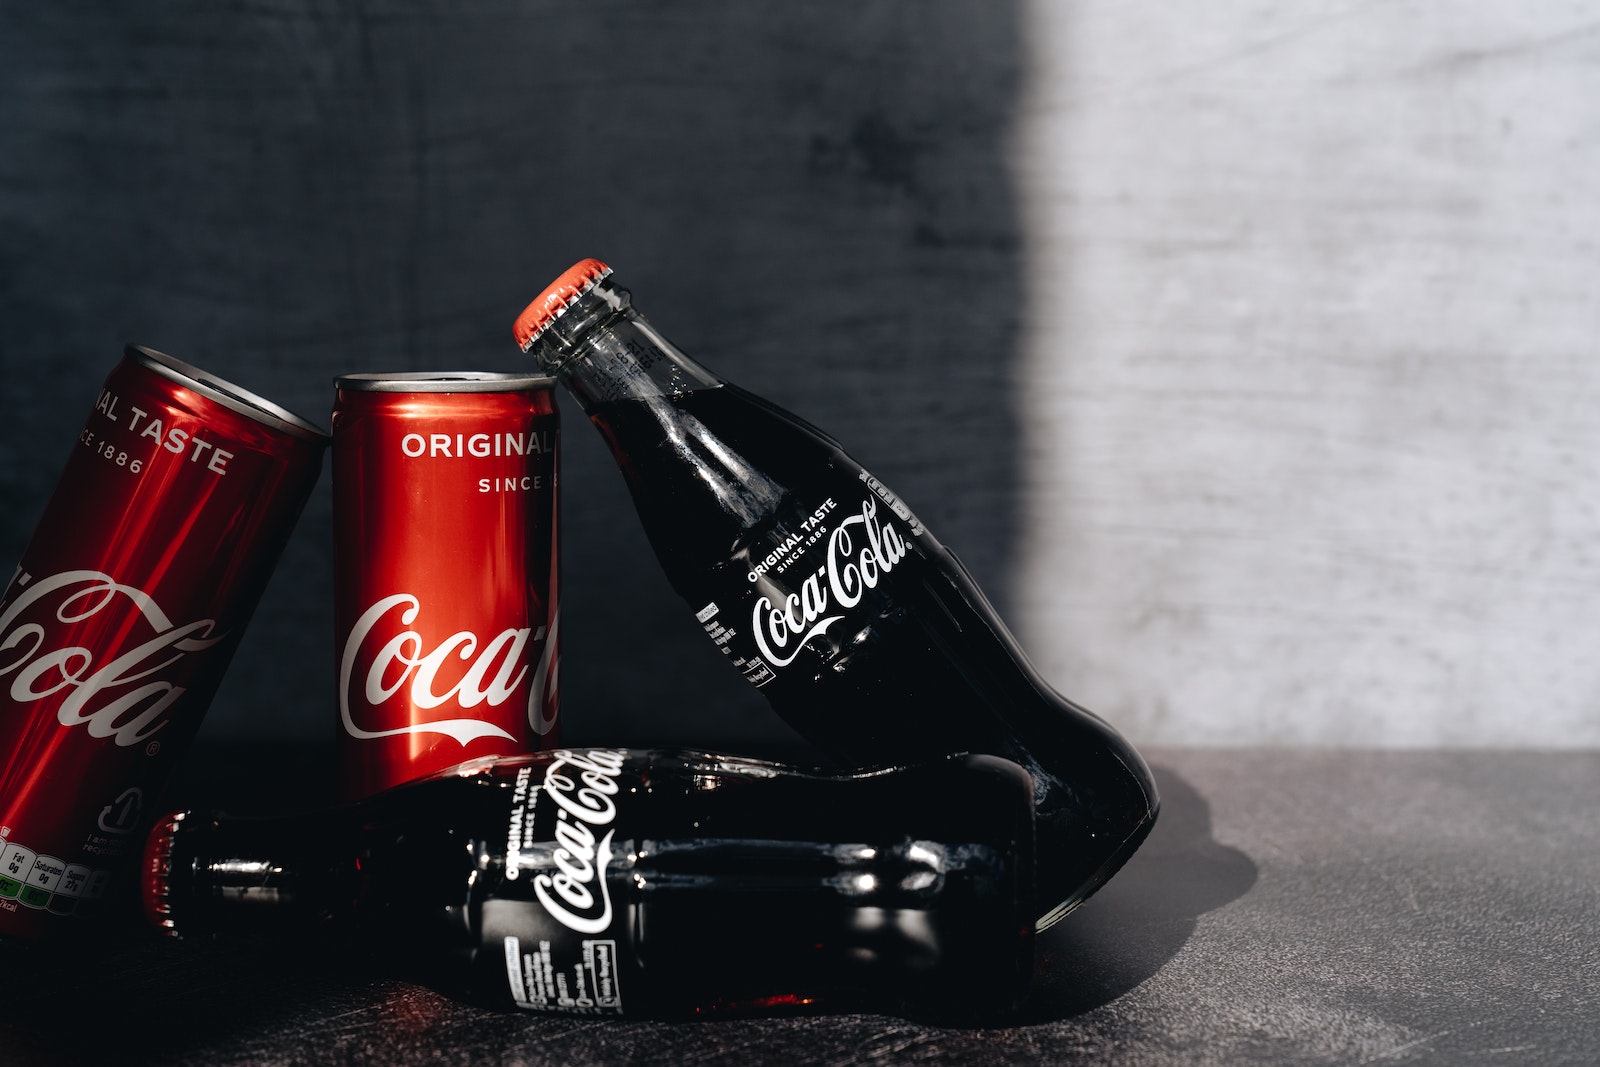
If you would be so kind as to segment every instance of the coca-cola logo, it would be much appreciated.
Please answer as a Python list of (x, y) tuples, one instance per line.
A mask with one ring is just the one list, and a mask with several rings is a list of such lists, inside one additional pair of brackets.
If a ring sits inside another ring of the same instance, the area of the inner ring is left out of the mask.
[(552, 614), (532, 683), (528, 704), (528, 719), (530, 727), (536, 735), (543, 736), (549, 733), (556, 724), (559, 707), (559, 661), (557, 653), (559, 645), (559, 609)]
[(906, 543), (891, 520), (878, 520), (878, 500), (867, 498), (859, 513), (841, 521), (828, 538), (825, 564), (802, 581), (798, 589), (788, 594), (779, 606), (767, 595), (759, 596), (752, 609), (751, 627), (760, 654), (775, 667), (789, 666), (799, 654), (807, 641), (825, 632), (845, 615), (829, 611), (854, 607), (906, 554)]
[[(356, 701), (369, 708), (380, 707), (403, 692), (410, 707), (427, 711), (449, 704), (462, 710), (500, 707), (513, 697), (528, 677), (527, 651), (530, 640), (544, 640), (527, 703), (528, 722), (536, 734), (548, 733), (555, 721), (557, 671), (554, 617), (550, 629), (506, 628), (484, 643), (470, 630), (455, 631), (430, 650), (414, 626), (422, 610), (418, 596), (400, 592), (377, 601), (359, 617), (343, 646), (340, 662), (339, 697), (342, 726), (349, 736), (362, 740), (410, 734), (437, 734), (450, 737), (463, 746), (481, 737), (516, 738), (498, 725), (478, 718), (444, 718), (383, 729), (368, 729), (358, 724), (352, 706)], [(467, 668), (453, 683), (440, 679), (449, 664), (452, 671), (464, 662)]]
[(553, 918), (574, 931), (587, 934), (601, 933), (611, 925), (613, 910), (606, 879), (615, 829), (611, 825), (617, 814), (615, 799), (625, 756), (623, 752), (602, 750), (571, 751), (557, 750), (543, 781), (544, 794), (558, 809), (554, 830), (555, 846), (550, 860), (557, 873), (540, 873), (533, 878), (535, 895)]
[[(162, 677), (191, 653), (204, 651), (224, 640), (213, 618), (176, 626), (148, 594), (96, 570), (71, 570), (37, 580), (20, 573), (13, 586), (15, 597), (0, 615), (0, 676), (13, 675), (6, 693), (14, 703), (25, 704), (62, 694), (56, 720), (65, 727), (84, 725), (90, 737), (111, 739), (121, 748), (148, 741), (170, 721), (167, 715), (188, 689)], [(145, 631), (151, 636), (121, 652), (100, 651), (109, 662), (98, 662), (96, 649), (61, 642), (73, 629), (92, 620), (97, 632), (124, 634), (129, 642)], [(50, 640), (57, 623), (69, 633)]]

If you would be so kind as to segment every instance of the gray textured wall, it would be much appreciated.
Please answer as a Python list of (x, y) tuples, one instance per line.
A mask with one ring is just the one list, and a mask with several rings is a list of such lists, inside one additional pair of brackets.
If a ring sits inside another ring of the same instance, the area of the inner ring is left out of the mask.
[(1492, 3), (1223, 0), (1176, 12), (1167, 3), (1035, 1), (1025, 21), (1027, 85), (1018, 106), (1016, 163), (1030, 297), (1021, 360), (1020, 544), (1012, 613), (1047, 673), (1139, 735), (1200, 742), (1600, 745), (1600, 197), (1600, 8), (1569, 0)]
[[(519, 369), (508, 326), (525, 301), (576, 257), (606, 257), (668, 335), (717, 369), (833, 431), (960, 551), (1052, 679), (1143, 741), (1600, 745), (1596, 526), (1600, 309), (1600, 29), (1586, 3), (1215, 3), (1193, 11), (1141, 2), (748, 3), (157, 3), (119, 6), (69, 1), (0, 8), (0, 479), (5, 554), (16, 559), (103, 374), (128, 340), (168, 350), (321, 421), (339, 372), (452, 367)], [(711, 649), (658, 575), (609, 458), (567, 405), (565, 683), (570, 739), (775, 741), (789, 734)], [(330, 489), (323, 481), (205, 728), (213, 737), (331, 736)]]
[[(1017, 208), (1003, 153), (1020, 75), (1015, 14), (1004, 4), (533, 3), (327, 5), (289, 2), (7, 5), (0, 30), (0, 343), (3, 355), (5, 554), (16, 559), (103, 375), (129, 339), (169, 351), (321, 422), (328, 415), (334, 375), (350, 371), (524, 367), (509, 335), (512, 318), (556, 274), (582, 255), (607, 258), (667, 335), (723, 373), (834, 430), (1003, 591), (1014, 531), (1016, 426), (1008, 389), (1019, 321)], [(712, 647), (661, 579), (599, 437), (566, 405), (564, 687), (569, 739), (771, 741), (791, 736)], [(209, 735), (331, 737), (330, 493), (325, 475), (204, 728)]]

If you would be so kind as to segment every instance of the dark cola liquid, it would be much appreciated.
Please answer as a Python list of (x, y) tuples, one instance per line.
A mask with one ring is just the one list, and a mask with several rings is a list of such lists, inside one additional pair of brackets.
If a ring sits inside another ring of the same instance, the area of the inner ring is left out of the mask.
[(911, 762), (961, 750), (992, 753), (1014, 760), (1032, 772), (1038, 797), (1040, 894), (1044, 909), (1073, 905), (1109, 877), (1143, 837), (1154, 815), (1155, 790), (1141, 759), (1101, 720), (1057, 695), (1039, 678), (963, 567), (895, 497), (820, 430), (734, 385), (685, 393), (590, 403), (586, 412), (612, 445), (654, 549), (669, 579), (734, 666), (755, 684), (788, 723), (827, 754), (856, 765)]
[(572, 750), (480, 762), (470, 773), (446, 775), (390, 791), (350, 809), (291, 819), (192, 823), (151, 846), (170, 849), (172, 882), (153, 893), (181, 933), (346, 929), (412, 977), (492, 1006), (582, 1014), (671, 1016), (823, 1006), (988, 1015), (1017, 1005), (1032, 971), (1032, 838), (1029, 779), (1004, 761), (967, 757), (909, 770), (839, 777), (731, 757), (662, 751)]

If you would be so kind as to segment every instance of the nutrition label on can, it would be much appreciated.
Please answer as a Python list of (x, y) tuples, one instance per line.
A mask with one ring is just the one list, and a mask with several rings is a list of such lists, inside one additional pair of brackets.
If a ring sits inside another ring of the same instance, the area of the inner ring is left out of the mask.
[(729, 656), (737, 669), (756, 687), (761, 687), (773, 679), (774, 675), (767, 663), (757, 657), (748, 658), (741, 655), (729, 644), (738, 632), (723, 625), (718, 619), (719, 607), (713, 601), (696, 613), (696, 619), (723, 654)]
[(525, 1009), (585, 1014), (621, 1014), (623, 1010), (617, 972), (617, 942), (610, 939), (586, 939), (581, 941), (577, 960), (559, 961), (553, 958), (551, 942), (544, 939), (527, 945), (515, 935), (504, 938), (505, 963), (512, 995), (518, 1006)]
[(110, 871), (67, 862), (53, 856), (40, 854), (22, 844), (0, 838), (0, 908), (14, 910), (19, 905), (60, 915), (74, 914), (83, 905), (102, 896), (110, 876)]

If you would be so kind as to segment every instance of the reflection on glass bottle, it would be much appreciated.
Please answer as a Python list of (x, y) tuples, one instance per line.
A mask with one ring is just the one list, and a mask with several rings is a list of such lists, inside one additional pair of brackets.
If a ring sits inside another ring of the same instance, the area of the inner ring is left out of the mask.
[(570, 749), (474, 761), (345, 807), (285, 818), (239, 819), (179, 812), (162, 819), (147, 843), (142, 889), (151, 922), (174, 935), (353, 936), (394, 963), (402, 974), (489, 1005), (571, 1013), (673, 1016), (814, 1006), (984, 1017), (1016, 1007), (1032, 979), (1033, 852), (1031, 780), (1017, 765), (989, 756), (954, 757), (915, 767), (846, 774), (807, 771), (765, 761), (677, 750)]
[(1037, 674), (961, 563), (926, 530), (902, 501), (817, 428), (702, 368), (649, 326), (603, 263), (586, 259), (568, 270), (522, 313), (514, 328), (519, 345), (568, 388), (614, 453), (660, 565), (717, 646), (795, 729), (830, 755), (856, 765), (914, 762), (961, 750), (997, 754), (1023, 765), (1033, 777), (1037, 800), (1041, 929), (1065, 915), (1122, 866), (1153, 825), (1158, 803), (1153, 780), (1138, 753), (1105, 722), (1059, 695)]

